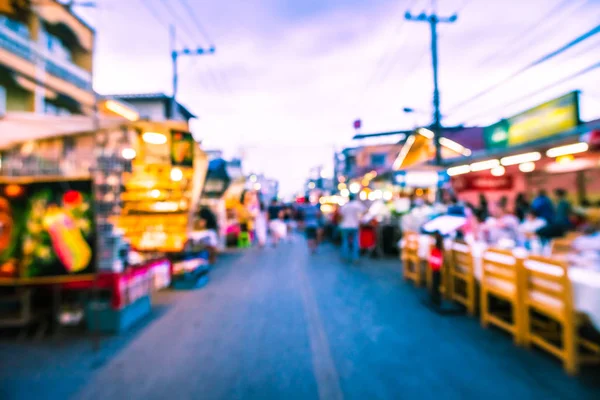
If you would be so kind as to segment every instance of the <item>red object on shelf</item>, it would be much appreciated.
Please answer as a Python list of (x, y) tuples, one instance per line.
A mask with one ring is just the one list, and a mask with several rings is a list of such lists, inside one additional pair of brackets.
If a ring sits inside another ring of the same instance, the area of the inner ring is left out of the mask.
[(429, 265), (432, 271), (440, 271), (443, 263), (443, 255), (441, 249), (434, 247), (431, 251), (429, 258)]
[(68, 290), (89, 290), (94, 288), (104, 290), (109, 290), (112, 292), (111, 305), (113, 309), (119, 309), (123, 307), (127, 301), (132, 302), (136, 299), (125, 299), (126, 293), (130, 293), (131, 289), (142, 279), (148, 279), (148, 291), (152, 291), (152, 283), (150, 277), (147, 276), (155, 266), (164, 265), (164, 263), (169, 261), (165, 259), (160, 259), (149, 263), (129, 268), (122, 273), (106, 272), (99, 272), (95, 281), (84, 281), (63, 283), (62, 288)]

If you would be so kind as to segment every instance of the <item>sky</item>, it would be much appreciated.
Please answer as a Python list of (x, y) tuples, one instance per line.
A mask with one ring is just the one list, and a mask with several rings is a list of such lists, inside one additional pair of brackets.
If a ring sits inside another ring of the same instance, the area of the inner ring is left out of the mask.
[[(600, 19), (600, 0), (266, 0), (217, 2), (213, 0), (97, 0), (97, 8), (75, 8), (97, 31), (94, 73), (94, 89), (103, 94), (116, 93), (171, 92), (171, 69), (168, 25), (175, 24), (178, 48), (216, 45), (216, 54), (179, 59), (179, 100), (200, 117), (192, 123), (192, 131), (207, 149), (222, 148), (228, 156), (243, 155), (245, 172), (264, 173), (279, 180), (284, 194), (300, 190), (312, 166), (321, 165), (330, 170), (334, 151), (349, 143), (354, 133), (353, 120), (362, 119), (362, 134), (412, 128), (431, 123), (432, 78), (429, 25), (405, 21), (404, 14), (409, 9), (415, 14), (436, 10), (440, 16), (459, 15), (456, 23), (438, 25), (441, 103), (444, 124), (487, 125), (575, 89), (582, 90), (581, 115), (584, 121), (600, 117), (600, 68), (557, 85), (552, 84), (585, 68), (599, 63), (600, 34), (595, 35), (556, 57), (529, 70), (474, 101), (457, 108), (463, 101), (508, 77), (516, 71), (597, 26)], [(403, 107), (415, 108), (415, 113), (403, 114)]]

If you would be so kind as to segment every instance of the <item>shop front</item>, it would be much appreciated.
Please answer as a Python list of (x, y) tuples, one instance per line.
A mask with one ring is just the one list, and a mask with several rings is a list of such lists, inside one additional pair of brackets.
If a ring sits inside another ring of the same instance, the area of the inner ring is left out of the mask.
[(453, 188), (465, 202), (478, 206), (480, 194), (484, 195), (490, 205), (505, 198), (511, 206), (519, 193), (525, 194), (529, 199), (534, 198), (541, 189), (546, 190), (550, 195), (556, 189), (565, 189), (571, 203), (588, 207), (597, 204), (600, 199), (600, 152), (598, 148), (598, 132), (600, 121), (585, 123), (579, 122), (578, 99), (578, 92), (573, 92), (484, 129), (486, 145), (485, 151), (475, 153), (469, 158), (447, 164)]
[[(27, 326), (46, 310), (25, 310), (34, 303), (32, 296), (46, 296), (48, 291), (54, 291), (52, 321), (61, 320), (62, 309), (79, 309), (89, 326), (111, 331), (126, 329), (133, 322), (150, 311), (150, 292), (169, 285), (171, 278), (171, 255), (185, 251), (206, 168), (202, 152), (189, 133), (185, 124), (166, 122), (133, 122), (123, 119), (109, 118), (92, 121), (88, 118), (74, 117), (51, 118), (45, 122), (41, 116), (18, 115), (0, 120), (0, 131), (9, 133), (1, 137), (0, 203), (2, 210), (2, 241), (0, 248), (0, 283), (8, 291), (20, 294), (11, 298), (19, 300), (2, 308), (8, 312), (3, 321), (12, 321), (17, 326)], [(85, 293), (93, 289), (101, 293), (93, 303)], [(61, 302), (60, 296), (66, 293), (70, 303)], [(81, 310), (98, 313), (92, 317)], [(10, 317), (16, 311), (20, 318)]]

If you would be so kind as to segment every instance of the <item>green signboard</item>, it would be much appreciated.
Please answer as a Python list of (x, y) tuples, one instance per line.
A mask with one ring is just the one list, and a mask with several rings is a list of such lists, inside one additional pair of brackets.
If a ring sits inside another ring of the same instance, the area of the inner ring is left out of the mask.
[(574, 91), (521, 113), (508, 119), (500, 121), (484, 129), (484, 137), (486, 148), (491, 149), (505, 148), (524, 144), (548, 138), (573, 128), (580, 124), (579, 111), (578, 91)]

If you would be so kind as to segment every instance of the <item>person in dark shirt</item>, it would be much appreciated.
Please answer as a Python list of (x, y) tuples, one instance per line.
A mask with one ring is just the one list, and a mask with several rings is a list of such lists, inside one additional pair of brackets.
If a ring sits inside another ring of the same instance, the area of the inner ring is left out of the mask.
[(546, 190), (540, 190), (538, 195), (533, 201), (531, 205), (531, 209), (538, 215), (542, 218), (546, 220), (549, 224), (553, 223), (555, 211), (554, 206), (551, 200), (548, 196)]
[(267, 211), (268, 215), (268, 220), (270, 221), (274, 220), (279, 219), (279, 215), (282, 208), (280, 207), (276, 198), (274, 198), (269, 206)]
[(555, 195), (557, 198), (557, 202), (555, 218), (555, 222), (559, 229), (560, 229), (564, 232), (568, 231), (571, 227), (571, 221), (572, 207), (571, 203), (567, 200), (567, 193), (565, 189), (560, 188), (555, 190)]
[(515, 215), (516, 215), (520, 222), (523, 222), (530, 209), (530, 205), (525, 194), (521, 192), (517, 196), (515, 200), (514, 211)]
[(210, 208), (204, 206), (199, 210), (199, 215), (200, 219), (204, 221), (203, 225), (204, 229), (218, 231), (218, 226), (217, 219), (215, 215)]
[(200, 229), (206, 230), (210, 232), (210, 236), (209, 243), (207, 247), (209, 254), (209, 261), (212, 265), (215, 263), (218, 250), (218, 225), (216, 216), (210, 208), (206, 206), (202, 206), (198, 214), (199, 218), (199, 224)]

